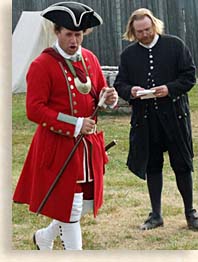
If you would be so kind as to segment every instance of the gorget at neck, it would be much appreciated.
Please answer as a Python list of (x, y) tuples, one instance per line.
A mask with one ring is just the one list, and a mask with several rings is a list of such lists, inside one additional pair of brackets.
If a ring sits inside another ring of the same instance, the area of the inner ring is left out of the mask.
[(88, 94), (90, 91), (92, 86), (90, 78), (88, 74), (88, 73), (85, 62), (84, 63), (84, 59), (82, 56), (82, 62), (81, 60), (85, 73), (86, 73), (86, 77), (85, 80), (81, 81), (77, 74), (77, 68), (74, 67), (72, 63), (69, 59), (65, 59), (66, 62), (70, 70), (70, 71), (74, 77), (74, 82), (76, 87), (80, 93), (84, 94)]

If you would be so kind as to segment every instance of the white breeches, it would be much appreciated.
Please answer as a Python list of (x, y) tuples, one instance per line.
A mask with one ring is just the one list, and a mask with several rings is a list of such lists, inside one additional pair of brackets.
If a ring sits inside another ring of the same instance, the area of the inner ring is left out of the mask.
[(83, 193), (75, 193), (74, 196), (73, 204), (70, 218), (70, 222), (72, 222), (79, 221), (81, 217), (93, 210), (93, 200), (83, 200)]

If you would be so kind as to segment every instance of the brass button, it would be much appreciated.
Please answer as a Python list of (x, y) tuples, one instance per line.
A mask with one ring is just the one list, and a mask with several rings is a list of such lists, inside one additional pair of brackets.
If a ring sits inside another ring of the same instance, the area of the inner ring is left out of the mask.
[(51, 131), (54, 131), (54, 127), (52, 125), (50, 128)]
[(74, 114), (77, 114), (78, 112), (78, 110), (74, 109)]
[(73, 105), (77, 105), (77, 102), (75, 101), (73, 101)]
[(68, 137), (70, 135), (70, 131), (67, 131), (66, 134)]
[(76, 94), (74, 93), (71, 94), (73, 95), (71, 96), (76, 97)]
[(74, 86), (72, 85), (69, 86), (71, 87), (69, 88), (74, 89)]
[(60, 129), (59, 128), (58, 133), (62, 133), (62, 130)]
[(72, 78), (70, 77), (67, 78), (69, 79), (67, 80), (72, 81)]
[(45, 122), (41, 124), (43, 125), (41, 126), (46, 127), (47, 125), (47, 123)]

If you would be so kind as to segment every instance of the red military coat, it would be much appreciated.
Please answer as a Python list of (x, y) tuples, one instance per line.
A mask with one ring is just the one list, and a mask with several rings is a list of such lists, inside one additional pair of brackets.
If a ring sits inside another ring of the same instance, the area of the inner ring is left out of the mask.
[[(92, 115), (96, 106), (96, 101), (102, 88), (107, 85), (98, 61), (95, 55), (87, 49), (82, 48), (82, 53), (90, 77), (94, 88), (94, 97), (91, 93), (85, 94), (80, 93), (75, 86), (73, 76), (66, 65), (61, 59), (57, 59), (51, 55), (51, 49), (44, 50), (42, 54), (31, 63), (27, 76), (27, 97), (26, 104), (27, 116), (31, 121), (36, 122), (38, 126), (33, 138), (23, 169), (14, 193), (13, 200), (16, 202), (29, 204), (29, 211), (36, 212), (40, 204), (72, 149), (75, 143), (76, 139), (74, 138), (75, 124), (65, 122), (58, 120), (59, 113), (61, 113), (75, 117), (88, 117)], [(69, 222), (70, 216), (76, 184), (76, 181), (83, 181), (83, 157), (84, 143), (81, 142), (65, 171), (42, 210), (40, 214), (65, 222)], [(85, 136), (91, 158), (92, 172), (94, 179), (94, 217), (103, 203), (103, 184), (104, 166), (107, 161), (107, 157), (104, 148), (104, 142), (103, 133), (101, 132)], [(81, 62), (75, 62), (77, 66), (83, 69)]]

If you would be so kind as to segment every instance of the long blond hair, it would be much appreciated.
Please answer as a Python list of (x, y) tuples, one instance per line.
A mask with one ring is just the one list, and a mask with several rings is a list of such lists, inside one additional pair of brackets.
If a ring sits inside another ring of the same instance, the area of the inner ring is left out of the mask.
[(123, 39), (130, 41), (132, 41), (136, 39), (134, 31), (133, 22), (136, 20), (140, 20), (144, 18), (146, 16), (150, 19), (153, 25), (154, 29), (157, 34), (162, 34), (164, 31), (164, 25), (163, 21), (162, 21), (154, 16), (152, 12), (148, 9), (144, 8), (141, 8), (134, 11), (129, 18), (126, 28), (126, 32), (123, 35)]

